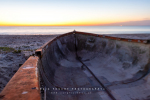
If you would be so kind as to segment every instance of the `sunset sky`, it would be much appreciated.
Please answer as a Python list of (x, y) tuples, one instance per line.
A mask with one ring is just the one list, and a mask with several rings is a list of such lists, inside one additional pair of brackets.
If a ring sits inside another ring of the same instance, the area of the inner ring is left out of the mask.
[(108, 25), (112, 25), (116, 26), (121, 25), (150, 25), (150, 0), (0, 0), (0, 26), (81, 26), (100, 25), (104, 26)]

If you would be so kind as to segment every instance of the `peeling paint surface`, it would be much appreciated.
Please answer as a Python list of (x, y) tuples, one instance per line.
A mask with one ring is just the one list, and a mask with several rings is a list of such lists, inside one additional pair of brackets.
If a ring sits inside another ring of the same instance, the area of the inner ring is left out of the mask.
[(30, 67), (32, 66), (28, 67), (23, 67), (23, 69), (30, 69), (35, 67)]
[(27, 94), (29, 92), (25, 91), (23, 92), (21, 93), (23, 94)]

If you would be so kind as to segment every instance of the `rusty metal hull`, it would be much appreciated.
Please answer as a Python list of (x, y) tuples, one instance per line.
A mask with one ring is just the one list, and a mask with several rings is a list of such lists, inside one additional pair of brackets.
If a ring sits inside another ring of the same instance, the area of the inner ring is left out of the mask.
[(1, 95), (0, 100), (39, 100), (41, 99), (40, 92), (39, 80), (38, 67), (39, 58), (37, 57), (35, 57), (31, 56), (19, 69), (16, 73), (7, 84), (5, 88), (3, 90), (0, 95)]
[(149, 40), (129, 39), (113, 37), (82, 32), (78, 32), (74, 31), (59, 36), (48, 42), (40, 48), (36, 50), (36, 57), (31, 56), (19, 69), (3, 90), (0, 95), (0, 99), (5, 100), (13, 100), (11, 99), (20, 100), (39, 100), (42, 98), (40, 93), (39, 76), (38, 69), (41, 77), (44, 83), (44, 100), (150, 100), (150, 76), (149, 72), (150, 66), (150, 47)]
[[(137, 99), (141, 100), (146, 99), (150, 99), (150, 94), (149, 96), (150, 88), (150, 77), (149, 73), (150, 59), (150, 49), (149, 40), (132, 39), (128, 40), (128, 39), (112, 37), (94, 34), (91, 33), (77, 32), (74, 31), (60, 36), (47, 43), (35, 52), (40, 57), (41, 61), (40, 71), (43, 79), (47, 88), (46, 95), (47, 100), (116, 100), (130, 100)], [(90, 95), (88, 89), (87, 91), (81, 90), (74, 90), (76, 88), (80, 89), (85, 88), (100, 88), (100, 90), (90, 91)], [(68, 90), (52, 90), (56, 88), (59, 89), (64, 88), (68, 88)], [(80, 94), (76, 94), (76, 92), (81, 92)], [(69, 94), (62, 94), (67, 93)], [(56, 93), (52, 92), (58, 92)]]

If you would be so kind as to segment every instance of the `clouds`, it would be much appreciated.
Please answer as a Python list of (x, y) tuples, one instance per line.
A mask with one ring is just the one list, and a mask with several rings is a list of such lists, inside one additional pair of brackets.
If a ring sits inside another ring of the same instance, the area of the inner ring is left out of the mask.
[(118, 26), (122, 25), (123, 26), (150, 26), (150, 20), (143, 20), (141, 21), (134, 21), (120, 22), (116, 23), (106, 24), (107, 25)]

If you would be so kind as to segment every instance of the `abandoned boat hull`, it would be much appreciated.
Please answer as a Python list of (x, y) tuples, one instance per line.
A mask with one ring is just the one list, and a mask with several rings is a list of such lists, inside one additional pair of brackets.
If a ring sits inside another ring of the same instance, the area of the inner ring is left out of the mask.
[[(146, 93), (143, 91), (149, 91), (150, 87), (148, 86), (148, 82), (147, 77), (149, 77), (149, 47), (148, 41), (144, 40), (131, 40), (115, 38), (98, 35), (79, 32), (73, 32), (60, 36), (56, 38), (52, 41), (47, 44), (43, 48), (41, 52), (41, 70), (43, 78), (47, 88), (51, 89), (54, 88), (69, 88), (67, 89), (76, 88), (99, 88), (102, 90), (96, 91), (90, 91), (91, 95), (83, 94), (70, 94), (64, 95), (63, 92), (74, 93), (79, 91), (64, 90), (62, 91), (54, 91), (60, 94), (52, 94), (52, 90), (47, 91), (47, 98), (54, 100), (60, 99), (67, 100), (71, 99), (74, 100), (93, 100), (91, 99), (98, 100), (115, 99), (119, 100), (142, 99), (146, 99), (150, 93)], [(79, 90), (84, 93), (89, 91)], [(37, 54), (39, 54), (38, 51), (37, 49)]]
[[(39, 80), (39, 75), (40, 72), (40, 78), (44, 83), (44, 99), (47, 100), (137, 100), (135, 99), (143, 100), (150, 99), (150, 76), (149, 72), (150, 60), (150, 47), (149, 40), (131, 39), (120, 38), (101, 35), (94, 34), (90, 33), (80, 32), (73, 31), (59, 36), (48, 42), (40, 48), (36, 50), (36, 57), (30, 57), (21, 67), (13, 77), (4, 89), (0, 95), (6, 95), (2, 98), (5, 100), (10, 100), (13, 98), (25, 100), (25, 99), (32, 100), (38, 100), (42, 97), (39, 94), (40, 89)], [(23, 72), (24, 76), (20, 76)], [(18, 85), (14, 85), (16, 81)], [(19, 91), (15, 93), (14, 91)], [(39, 70), (38, 74), (37, 70)], [(12, 87), (10, 90), (10, 86)]]

